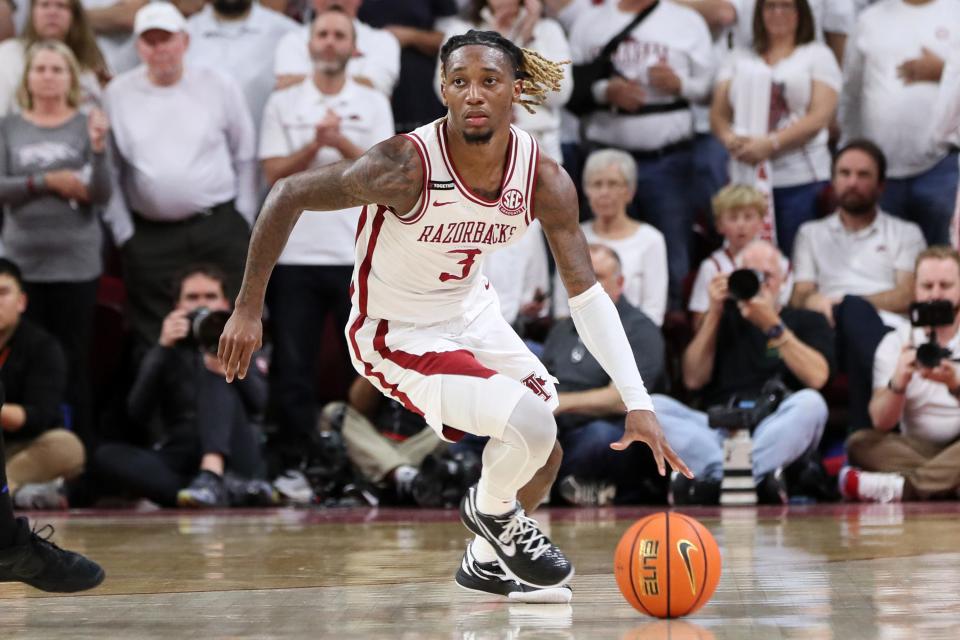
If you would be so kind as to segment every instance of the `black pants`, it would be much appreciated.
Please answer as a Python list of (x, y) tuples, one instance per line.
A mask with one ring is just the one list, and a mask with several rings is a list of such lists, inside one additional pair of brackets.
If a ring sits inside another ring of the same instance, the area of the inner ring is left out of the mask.
[(99, 279), (89, 281), (73, 282), (24, 282), (24, 288), (29, 300), (25, 315), (57, 338), (63, 349), (67, 360), (68, 372), (66, 399), (72, 409), (72, 429), (88, 447), (92, 445), (95, 430), (91, 386), (90, 352), (97, 290)]
[(163, 319), (174, 306), (175, 279), (181, 271), (190, 266), (201, 263), (211, 263), (223, 269), (227, 276), (227, 297), (233, 299), (238, 291), (242, 279), (250, 233), (250, 228), (246, 221), (236, 210), (231, 201), (214, 207), (210, 214), (199, 214), (182, 222), (152, 222), (134, 214), (135, 233), (121, 249), (123, 275), (127, 291), (131, 325), (140, 343), (146, 345), (153, 345), (158, 339)]
[(152, 450), (121, 443), (110, 443), (99, 446), (94, 455), (96, 475), (104, 485), (103, 489), (111, 493), (130, 493), (147, 498), (162, 506), (175, 506), (177, 492), (186, 486), (198, 474), (202, 457), (207, 453), (219, 453), (225, 457), (227, 469), (239, 476), (249, 478), (262, 476), (264, 466), (259, 443), (239, 394), (221, 378), (211, 373), (199, 377), (198, 397), (202, 399), (198, 407), (196, 420), (192, 424), (176, 425), (170, 429), (173, 437)]
[[(267, 296), (274, 349), (271, 364), (270, 387), (271, 404), (284, 437), (295, 439), (305, 437), (315, 429), (319, 410), (316, 391), (317, 367), (324, 327), (328, 314), (332, 314), (341, 340), (350, 314), (349, 286), (353, 266), (318, 266), (278, 265), (273, 272), (268, 288)], [(344, 344), (343, 357), (340, 361), (325, 365), (338, 370), (348, 379), (355, 375)]]
[(848, 379), (850, 426), (852, 430), (871, 427), (872, 423), (869, 414), (869, 404), (873, 390), (872, 376), (875, 351), (883, 337), (891, 329), (884, 325), (875, 307), (863, 298), (848, 295), (844, 297), (840, 304), (834, 306), (833, 312), (835, 323), (836, 354), (841, 370), (847, 373)]

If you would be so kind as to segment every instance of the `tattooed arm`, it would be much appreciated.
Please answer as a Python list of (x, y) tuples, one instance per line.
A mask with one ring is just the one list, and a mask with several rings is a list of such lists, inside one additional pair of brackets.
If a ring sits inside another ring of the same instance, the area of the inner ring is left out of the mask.
[(245, 377), (252, 353), (260, 348), (262, 333), (261, 318), (267, 282), (292, 230), (303, 211), (330, 211), (374, 203), (385, 205), (401, 212), (409, 211), (418, 201), (422, 189), (423, 169), (413, 143), (401, 136), (394, 136), (372, 148), (356, 160), (347, 160), (290, 176), (278, 181), (271, 190), (253, 228), (243, 280), (234, 311), (221, 337), (218, 354), (226, 372), (227, 381)]
[(590, 288), (596, 281), (586, 241), (579, 225), (576, 190), (570, 177), (556, 162), (541, 155), (534, 201), (536, 218), (540, 221), (556, 263), (559, 274), (570, 297), (574, 297)]

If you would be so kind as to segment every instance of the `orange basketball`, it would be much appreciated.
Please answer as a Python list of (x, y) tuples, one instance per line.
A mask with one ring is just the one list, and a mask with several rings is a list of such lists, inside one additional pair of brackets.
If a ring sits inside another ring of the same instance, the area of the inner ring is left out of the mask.
[(615, 551), (615, 575), (619, 589), (629, 603), (641, 612), (660, 618), (674, 618), (694, 613), (712, 597), (718, 583), (721, 571), (721, 558), (718, 545), (708, 530), (695, 519), (681, 514), (664, 512), (652, 515), (635, 522), (622, 537)]

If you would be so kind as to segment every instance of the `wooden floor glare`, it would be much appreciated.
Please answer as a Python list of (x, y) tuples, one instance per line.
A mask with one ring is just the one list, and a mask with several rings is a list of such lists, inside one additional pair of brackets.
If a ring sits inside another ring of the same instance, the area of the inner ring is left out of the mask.
[(717, 592), (708, 605), (689, 618), (662, 622), (643, 616), (623, 601), (613, 577), (613, 549), (627, 526), (654, 509), (543, 509), (535, 515), (577, 566), (571, 605), (518, 605), (460, 590), (452, 580), (468, 537), (455, 512), (402, 510), (289, 510), (237, 512), (72, 512), (68, 514), (30, 514), (31, 520), (55, 526), (54, 542), (89, 555), (104, 566), (108, 577), (100, 588), (78, 595), (49, 595), (16, 583), (0, 583), (0, 638), (78, 639), (159, 638), (206, 640), (221, 638), (372, 638), (484, 640), (544, 639), (691, 640), (804, 638), (814, 640), (955, 640), (960, 637), (960, 504), (941, 504), (803, 506), (784, 508), (733, 507), (679, 510), (704, 522), (720, 544), (724, 566)]

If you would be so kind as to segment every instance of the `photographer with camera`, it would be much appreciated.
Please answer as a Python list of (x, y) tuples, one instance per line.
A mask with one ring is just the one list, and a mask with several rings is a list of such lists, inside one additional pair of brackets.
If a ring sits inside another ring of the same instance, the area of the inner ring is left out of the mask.
[(226, 275), (215, 266), (199, 265), (187, 269), (178, 281), (175, 307), (164, 319), (158, 343), (148, 351), (142, 361), (128, 399), (128, 412), (136, 426), (146, 428), (158, 411), (164, 436), (151, 450), (118, 443), (104, 444), (96, 450), (95, 459), (98, 472), (121, 487), (164, 506), (199, 507), (228, 506), (228, 491), (224, 479), (226, 468), (240, 478), (252, 478), (261, 473), (264, 462), (250, 418), (262, 412), (266, 403), (267, 387), (264, 374), (260, 367), (252, 366), (246, 378), (232, 385), (226, 384), (224, 372), (216, 357), (217, 344), (231, 307), (224, 291)]
[[(960, 376), (956, 364), (960, 351), (960, 254), (948, 246), (934, 246), (920, 253), (916, 262), (915, 302), (911, 307), (912, 326), (888, 333), (877, 348), (874, 361), (874, 390), (869, 409), (874, 428), (855, 431), (846, 442), (851, 467), (844, 468), (840, 475), (840, 491), (847, 499), (880, 502), (950, 497), (955, 499), (960, 483)], [(899, 423), (900, 433), (893, 431)]]
[(788, 498), (783, 469), (818, 446), (827, 418), (827, 406), (818, 391), (828, 382), (833, 362), (833, 335), (823, 315), (810, 311), (780, 306), (779, 297), (784, 278), (779, 250), (766, 241), (756, 240), (747, 245), (738, 256), (738, 271), (717, 275), (710, 284), (710, 305), (697, 332), (683, 356), (683, 381), (690, 390), (701, 390), (705, 407), (722, 407), (711, 412), (718, 417), (731, 417), (735, 420), (711, 420), (707, 413), (696, 411), (667, 396), (653, 395), (655, 409), (670, 445), (685, 459), (696, 475), (693, 481), (674, 474), (670, 487), (674, 504), (718, 504), (723, 473), (723, 439), (734, 426), (752, 430), (752, 474), (760, 504), (785, 504)]

